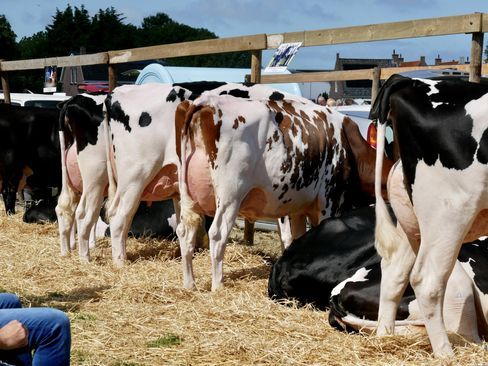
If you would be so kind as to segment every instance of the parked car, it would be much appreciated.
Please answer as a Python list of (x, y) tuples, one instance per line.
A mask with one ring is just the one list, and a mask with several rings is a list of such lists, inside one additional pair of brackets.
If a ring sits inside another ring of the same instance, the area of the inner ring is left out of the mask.
[[(56, 108), (58, 103), (65, 100), (71, 98), (64, 93), (45, 94), (25, 93), (10, 93), (11, 103), (12, 105), (25, 106), (37, 107), (46, 108)], [(4, 94), (0, 92), (0, 103), (4, 103)]]

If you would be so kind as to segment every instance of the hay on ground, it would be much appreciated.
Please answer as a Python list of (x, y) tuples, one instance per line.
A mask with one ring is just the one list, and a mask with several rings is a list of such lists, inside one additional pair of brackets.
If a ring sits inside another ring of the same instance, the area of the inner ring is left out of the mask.
[[(72, 329), (72, 365), (79, 365), (315, 365), (441, 365), (440, 361), (431, 358), (429, 342), (425, 336), (377, 338), (373, 336), (349, 335), (334, 330), (327, 324), (327, 313), (309, 307), (299, 308), (292, 303), (288, 306), (279, 305), (267, 298), (267, 282), (271, 260), (279, 254), (279, 243), (276, 233), (257, 233), (254, 247), (241, 245), (242, 232), (234, 229), (225, 257), (225, 287), (217, 292), (210, 292), (210, 259), (206, 250), (195, 255), (194, 267), (198, 291), (189, 291), (182, 288), (182, 276), (179, 259), (175, 257), (178, 247), (177, 242), (128, 239), (128, 264), (120, 270), (112, 266), (109, 240), (100, 240), (96, 249), (92, 251), (92, 263), (80, 263), (75, 251), (69, 258), (60, 258), (57, 229), (55, 224), (37, 225), (22, 223), (20, 214), (8, 217), (0, 213), (0, 265), (2, 269), (0, 290), (18, 293), (26, 306), (52, 306), (66, 311), (70, 317)], [(488, 362), (488, 354), (479, 346), (458, 344), (455, 348), (456, 357), (452, 360), (452, 365), (480, 365)]]

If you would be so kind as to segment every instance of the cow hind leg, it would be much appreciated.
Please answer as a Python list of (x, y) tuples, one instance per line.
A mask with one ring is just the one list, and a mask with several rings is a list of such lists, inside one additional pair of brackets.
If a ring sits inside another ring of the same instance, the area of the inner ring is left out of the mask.
[(192, 290), (196, 288), (194, 279), (192, 261), (197, 239), (198, 228), (203, 218), (199, 215), (193, 212), (191, 221), (188, 216), (181, 215), (181, 221), (177, 227), (177, 235), (179, 240), (183, 275), (183, 284), (184, 288)]
[[(453, 210), (443, 210), (424, 212), (421, 209), (417, 211), (422, 237), (419, 252), (410, 276), (410, 281), (415, 293), (423, 317), (425, 321), (425, 326), (435, 355), (441, 357), (448, 357), (454, 355), (448, 338), (443, 318), (443, 304), (447, 282), (453, 268), (463, 240), (476, 213), (469, 212), (468, 205), (458, 205), (462, 208), (457, 212)], [(435, 228), (442, 228), (436, 231)]]
[(224, 204), (221, 203), (217, 208), (214, 219), (209, 231), (209, 239), (210, 253), (212, 265), (212, 291), (217, 290), (222, 285), (223, 279), (223, 262), (225, 249), (230, 232), (237, 217), (239, 207), (236, 203)]
[(477, 343), (481, 342), (478, 331), (476, 310), (474, 290), (471, 279), (464, 270), (460, 263), (457, 261), (447, 283), (444, 303), (443, 314), (446, 327), (447, 330), (458, 334), (468, 341)]
[(393, 334), (396, 315), (399, 303), (407, 286), (409, 279), (409, 275), (414, 264), (419, 243), (415, 240), (409, 240), (398, 224), (397, 229), (399, 233), (403, 234), (398, 237), (402, 240), (398, 240), (396, 250), (389, 259), (382, 258), (381, 263), (381, 267), (382, 273), (380, 289), (380, 300), (378, 314), (378, 318), (377, 335), (381, 336)]
[(83, 193), (80, 202), (76, 211), (76, 218), (78, 234), (79, 255), (81, 260), (90, 261), (89, 250), (89, 242), (92, 230), (95, 229), (95, 225), (98, 219), (100, 209), (103, 199), (103, 186), (98, 186), (94, 187), (87, 187)]
[[(131, 223), (139, 205), (142, 192), (144, 187), (144, 181), (143, 184), (132, 184), (129, 188), (125, 188), (129, 185), (124, 185), (120, 184), (117, 188), (116, 197), (121, 191), (120, 199), (116, 200), (117, 204), (114, 208), (114, 213), (112, 217), (110, 217), (110, 227), (112, 250), (112, 255), (113, 263), (118, 267), (122, 267), (124, 264), (127, 257), (126, 250), (126, 246), (127, 238)], [(135, 178), (132, 182), (138, 182)]]
[(57, 216), (59, 236), (60, 236), (60, 246), (61, 256), (65, 256), (68, 255), (70, 249), (74, 249), (75, 244), (74, 233), (75, 227), (74, 223), (75, 211), (80, 197), (74, 192), (72, 188), (67, 185), (63, 185), (61, 192), (58, 198), (58, 202), (55, 211)]

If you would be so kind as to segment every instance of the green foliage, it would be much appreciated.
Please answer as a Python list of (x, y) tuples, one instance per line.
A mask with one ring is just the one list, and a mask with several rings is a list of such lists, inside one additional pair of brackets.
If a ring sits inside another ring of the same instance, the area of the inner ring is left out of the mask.
[(181, 344), (182, 340), (179, 336), (171, 334), (170, 335), (169, 333), (156, 339), (148, 342), (147, 345), (150, 348), (158, 348), (176, 346)]
[[(144, 18), (140, 26), (125, 23), (125, 17), (114, 8), (101, 9), (91, 18), (84, 6), (74, 8), (68, 4), (64, 10), (57, 9), (50, 24), (46, 26), (45, 30), (28, 37), (24, 37), (16, 45), (15, 36), (5, 16), (0, 15), (0, 58), (13, 59), (27, 59), (69, 55), (73, 53), (78, 54), (83, 47), (87, 53), (91, 53), (156, 45), (218, 38), (216, 34), (204, 28), (194, 28), (175, 21), (166, 14), (161, 12)], [(250, 67), (250, 55), (247, 51), (230, 53), (166, 59), (167, 64), (181, 66), (234, 67)]]
[[(23, 38), (17, 44), (15, 34), (5, 16), (0, 14), (0, 58), (11, 60), (20, 59), (30, 59), (79, 54), (82, 48), (88, 53), (93, 53), (114, 50), (218, 38), (216, 34), (204, 28), (196, 28), (174, 21), (166, 13), (160, 13), (144, 18), (139, 27), (125, 23), (125, 17), (114, 8), (101, 9), (91, 18), (84, 6), (79, 7), (67, 5), (64, 10), (57, 9), (50, 24), (46, 26), (45, 30)], [(221, 67), (250, 67), (250, 52), (235, 52), (229, 53), (177, 58), (171, 58), (164, 61), (169, 65), (178, 66)], [(12, 92), (22, 91), (27, 86), (32, 92), (42, 92), (44, 77), (43, 70), (26, 71), (9, 73), (10, 88)]]
[(13, 31), (10, 24), (4, 15), (0, 15), (0, 59), (12, 60), (18, 58), (18, 48), (16, 42), (16, 35)]
[(88, 35), (87, 53), (91, 53), (103, 51), (123, 49), (137, 47), (137, 28), (131, 24), (127, 25), (123, 23), (124, 17), (112, 7), (105, 10), (100, 9), (98, 13), (93, 17), (90, 29)]

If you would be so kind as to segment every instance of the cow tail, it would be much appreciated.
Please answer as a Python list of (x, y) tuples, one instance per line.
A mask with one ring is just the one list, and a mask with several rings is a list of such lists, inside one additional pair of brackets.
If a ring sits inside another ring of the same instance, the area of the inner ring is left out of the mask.
[(180, 157), (179, 182), (180, 182), (180, 217), (181, 221), (185, 226), (196, 227), (200, 226), (202, 219), (200, 215), (195, 212), (194, 208), (195, 204), (189, 193), (187, 178), (187, 159), (191, 145), (189, 136), (192, 132), (192, 128), (191, 124), (193, 115), (200, 108), (192, 104), (186, 103), (178, 105), (177, 118), (184, 118), (184, 123), (182, 124), (176, 123), (182, 128), (177, 133), (181, 134)]
[(66, 162), (67, 153), (66, 140), (72, 140), (72, 136), (70, 135), (70, 131), (65, 131), (65, 121), (66, 111), (68, 106), (65, 104), (63, 104), (59, 117), (59, 126), (58, 130), (60, 151), (61, 159), (61, 191), (58, 197), (58, 199), (56, 211), (58, 215), (65, 215), (70, 216), (70, 203), (75, 201), (74, 197), (76, 193), (74, 192), (69, 183), (68, 173), (67, 168), (67, 160)]
[(383, 123), (378, 122), (377, 141), (375, 172), (375, 190), (376, 202), (375, 211), (376, 215), (375, 234), (375, 247), (379, 255), (388, 262), (394, 253), (396, 248), (396, 244), (399, 239), (399, 236), (395, 225), (394, 225), (382, 195), (381, 188), (381, 181), (383, 164), (385, 141), (386, 121)]
[(105, 204), (106, 219), (108, 222), (113, 215), (115, 215), (113, 211), (116, 203), (116, 192), (117, 186), (116, 181), (114, 176), (114, 172), (112, 164), (113, 159), (112, 156), (113, 143), (111, 138), (109, 124), (111, 105), (111, 94), (105, 100), (103, 108), (104, 118), (104, 129), (105, 133), (104, 135), (106, 150), (106, 160), (108, 180), (108, 197)]

